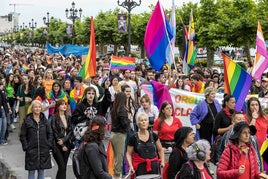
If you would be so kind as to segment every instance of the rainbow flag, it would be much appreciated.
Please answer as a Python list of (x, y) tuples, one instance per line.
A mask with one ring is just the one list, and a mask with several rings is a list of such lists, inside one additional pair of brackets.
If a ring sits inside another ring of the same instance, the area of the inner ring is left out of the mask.
[(188, 71), (192, 68), (194, 67), (194, 62), (197, 56), (197, 53), (195, 45), (195, 31), (194, 26), (193, 11), (191, 10), (189, 26), (188, 35), (188, 41), (187, 62), (189, 69), (188, 67)]
[(110, 66), (111, 64), (111, 69), (115, 69), (128, 70), (135, 70), (135, 58), (130, 57), (126, 56), (123, 57), (113, 56), (111, 58)]
[(182, 20), (181, 18), (181, 20), (183, 27), (183, 40), (182, 38), (183, 42), (183, 46), (185, 47), (183, 57), (184, 57), (183, 60), (183, 67), (182, 72), (187, 75), (188, 73), (188, 66), (187, 62), (188, 50), (188, 31), (185, 25)]
[(25, 72), (31, 68), (27, 65), (25, 64), (23, 64), (21, 68), (21, 70), (23, 70)]
[(81, 76), (83, 80), (84, 80), (91, 77), (92, 76), (96, 76), (96, 45), (95, 41), (94, 24), (94, 20), (92, 16), (91, 18), (91, 25), (90, 32), (91, 30), (90, 38), (90, 42), (89, 46), (90, 48), (84, 64), (83, 64), (82, 68), (79, 72), (79, 76)]
[(152, 14), (147, 24), (144, 40), (144, 45), (146, 52), (148, 58), (151, 65), (155, 70), (160, 71), (162, 67), (166, 62), (166, 55), (167, 57), (166, 50), (170, 43), (170, 39), (172, 39), (172, 34), (170, 26), (165, 12), (163, 7), (162, 6), (159, 1), (158, 1)]
[(242, 67), (237, 64), (229, 57), (223, 53), (222, 56), (224, 63), (224, 87), (225, 93), (229, 94), (234, 96), (236, 100), (236, 111), (241, 111), (243, 107), (246, 98), (249, 92), (250, 87), (252, 82), (252, 78)]
[(46, 60), (48, 64), (52, 64), (52, 60), (50, 56), (48, 56), (47, 55)]
[(266, 48), (266, 46), (262, 30), (260, 22), (258, 21), (257, 33), (256, 40), (256, 54), (253, 66), (252, 72), (252, 76), (256, 79), (257, 79), (261, 80), (262, 74), (268, 67), (268, 56)]

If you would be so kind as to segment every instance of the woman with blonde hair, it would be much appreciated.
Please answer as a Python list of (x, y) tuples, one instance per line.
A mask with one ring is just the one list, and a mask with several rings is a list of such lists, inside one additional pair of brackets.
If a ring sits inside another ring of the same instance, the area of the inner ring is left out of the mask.
[(50, 150), (52, 146), (52, 142), (53, 136), (50, 126), (44, 114), (41, 112), (42, 108), (42, 103), (38, 100), (33, 100), (30, 107), (31, 113), (27, 115), (25, 120), (24, 120), (21, 128), (20, 139), (22, 146), (24, 152), (25, 150), (25, 169), (28, 170), (28, 179), (35, 179), (35, 172), (37, 169), (38, 175), (38, 179), (44, 179), (44, 169), (49, 169), (52, 167), (51, 164)]
[[(135, 173), (136, 176), (147, 174), (159, 174), (160, 169), (159, 168), (159, 158), (160, 158), (162, 168), (164, 165), (164, 154), (161, 143), (156, 134), (148, 130), (149, 122), (148, 115), (145, 113), (142, 113), (138, 114), (137, 119), (138, 132), (131, 136), (128, 142), (127, 149), (127, 155), (126, 155), (128, 163), (130, 167), (130, 171), (133, 175)], [(151, 169), (148, 169), (147, 165), (149, 164)]]
[(47, 93), (52, 90), (52, 86), (54, 82), (53, 75), (53, 70), (51, 69), (47, 69), (44, 74), (43, 81), (43, 83), (42, 81), (44, 88), (45, 86), (46, 93)]

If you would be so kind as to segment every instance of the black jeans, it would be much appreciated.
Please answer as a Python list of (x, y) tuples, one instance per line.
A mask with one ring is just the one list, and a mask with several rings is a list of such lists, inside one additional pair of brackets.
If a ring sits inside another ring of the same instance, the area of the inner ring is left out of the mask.
[(69, 151), (64, 152), (62, 149), (62, 147), (57, 145), (56, 147), (55, 145), (53, 152), (53, 156), (58, 166), (58, 170), (57, 172), (56, 179), (66, 179), (66, 176), (67, 164), (70, 153), (70, 149), (67, 150)]

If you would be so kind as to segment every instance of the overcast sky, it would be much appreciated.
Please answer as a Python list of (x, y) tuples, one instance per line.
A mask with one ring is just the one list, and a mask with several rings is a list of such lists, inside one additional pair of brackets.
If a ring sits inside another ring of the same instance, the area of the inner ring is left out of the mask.
[[(20, 13), (19, 24), (20, 26), (24, 22), (28, 25), (32, 18), (37, 22), (38, 27), (44, 26), (43, 22), (43, 18), (48, 11), (50, 13), (50, 17), (53, 16), (62, 20), (62, 21), (71, 23), (71, 21), (66, 18), (65, 13), (65, 8), (71, 8), (71, 4), (74, 0), (0, 0), (0, 15), (6, 15), (9, 13), (14, 11), (14, 6), (10, 6), (10, 4), (15, 4), (15, 12)], [(76, 8), (82, 8), (83, 12), (81, 17), (86, 17), (95, 16), (101, 11), (114, 10), (117, 6), (117, 0), (75, 0)], [(151, 10), (147, 7), (151, 4), (155, 5), (158, 0), (142, 0), (141, 6), (137, 7), (133, 9), (132, 13), (139, 13)], [(171, 8), (172, 0), (161, 0), (164, 7), (168, 9)], [(190, 1), (195, 2), (199, 0), (175, 0), (175, 5), (179, 6)], [(124, 8), (120, 7), (120, 9), (126, 11)], [(120, 0), (121, 2), (124, 0)], [(138, 2), (138, 0), (135, 1)]]

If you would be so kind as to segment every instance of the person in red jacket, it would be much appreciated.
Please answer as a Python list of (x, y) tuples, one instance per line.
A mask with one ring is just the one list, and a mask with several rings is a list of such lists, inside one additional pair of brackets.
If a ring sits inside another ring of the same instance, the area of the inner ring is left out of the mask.
[(258, 168), (256, 152), (250, 142), (250, 134), (251, 136), (249, 125), (244, 121), (237, 123), (234, 127), (234, 133), (230, 136), (230, 141), (225, 148), (219, 162), (217, 170), (217, 179), (251, 179), (264, 178), (268, 177), (266, 174), (260, 172)]

